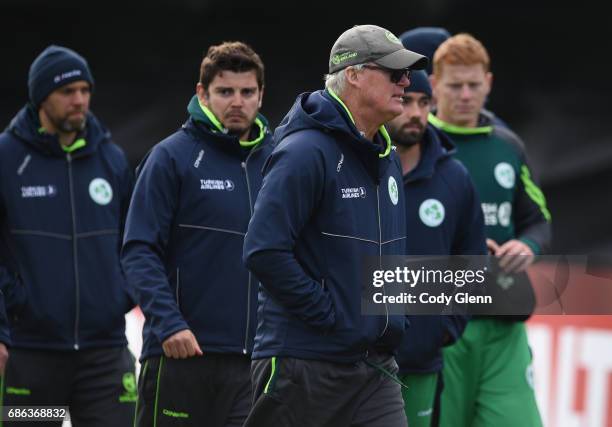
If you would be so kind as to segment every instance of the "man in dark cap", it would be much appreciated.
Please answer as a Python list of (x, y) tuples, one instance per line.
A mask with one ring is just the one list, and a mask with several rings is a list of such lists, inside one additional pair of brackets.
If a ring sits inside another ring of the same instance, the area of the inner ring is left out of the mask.
[[(432, 89), (425, 71), (416, 71), (411, 74), (411, 85), (404, 91), (404, 112), (386, 125), (402, 164), (403, 174), (403, 187), (406, 199), (412, 201), (406, 205), (407, 230), (406, 253), (412, 256), (486, 255), (483, 215), (478, 197), (468, 171), (460, 162), (452, 158), (456, 150), (449, 137), (427, 123), (431, 107)], [(422, 427), (437, 426), (442, 379), (442, 348), (455, 342), (462, 334), (467, 322), (467, 316), (409, 315), (410, 325), (407, 329), (397, 356), (400, 378), (407, 386), (402, 392), (404, 398), (406, 413), (410, 427)]]
[(445, 28), (439, 27), (428, 27), (427, 26), (414, 28), (403, 33), (399, 37), (405, 47), (427, 57), (429, 61), (426, 69), (427, 75), (431, 75), (432, 71), (432, 59), (435, 52), (439, 45), (452, 36)]
[(5, 302), (10, 333), (4, 342), (11, 345), (0, 394), (4, 406), (68, 406), (73, 426), (127, 426), (132, 424), (136, 394), (134, 359), (127, 347), (124, 316), (133, 306), (119, 262), (119, 253), (124, 217), (129, 201), (132, 179), (127, 160), (122, 150), (111, 141), (110, 134), (89, 110), (93, 78), (86, 60), (74, 51), (64, 47), (52, 45), (43, 51), (31, 65), (28, 78), (29, 100), (0, 136), (0, 222), (2, 229), (0, 244), (0, 283)]
[(424, 57), (405, 49), (390, 31), (374, 25), (360, 25), (345, 31), (331, 48), (326, 89), (301, 95), (275, 132), (276, 147), (264, 168), (264, 178), (245, 240), (244, 257), (248, 267), (260, 281), (257, 331), (254, 345), (252, 370), (255, 402), (245, 426), (395, 426), (407, 425), (393, 352), (399, 344), (404, 330), (405, 315), (361, 315), (361, 268), (366, 257), (403, 254), (406, 235), (404, 198), (399, 186), (402, 178), (401, 168), (383, 124), (403, 112), (402, 99), (412, 69), (423, 69), (427, 61)]

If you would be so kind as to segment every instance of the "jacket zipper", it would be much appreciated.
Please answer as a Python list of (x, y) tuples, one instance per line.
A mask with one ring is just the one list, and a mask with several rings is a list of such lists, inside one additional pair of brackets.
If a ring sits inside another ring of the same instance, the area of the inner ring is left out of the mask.
[(78, 333), (80, 318), (80, 289), (78, 263), (77, 245), (76, 212), (74, 198), (74, 190), (72, 168), (72, 157), (70, 153), (67, 154), (70, 200), (72, 216), (72, 231), (73, 253), (73, 262), (75, 278), (75, 296), (76, 300), (75, 309), (74, 343), (73, 349), (79, 350), (79, 340)]
[[(379, 248), (379, 268), (382, 268), (382, 231), (381, 224), (380, 205), (380, 201), (379, 190), (380, 186), (378, 183), (376, 187), (377, 203), (378, 226), (379, 232), (379, 242), (378, 240)], [(385, 303), (386, 319), (385, 327), (382, 332), (379, 336), (379, 338), (383, 336), (388, 328), (389, 320), (389, 315), (387, 303)], [(382, 288), (383, 292), (383, 295), (385, 295), (385, 289), (384, 284)]]
[[(247, 349), (250, 324), (251, 298), (251, 288), (252, 274), (249, 270), (248, 274), (247, 293), (247, 313), (245, 333), (245, 337), (243, 349), (243, 355), (248, 353)], [(253, 152), (257, 150), (257, 147), (250, 151), (245, 160), (241, 164), (243, 171), (244, 171), (247, 188), (249, 207), (250, 215), (250, 219), (253, 215), (253, 207), (251, 191), (250, 182), (248, 174), (247, 165), (248, 161), (253, 153)]]

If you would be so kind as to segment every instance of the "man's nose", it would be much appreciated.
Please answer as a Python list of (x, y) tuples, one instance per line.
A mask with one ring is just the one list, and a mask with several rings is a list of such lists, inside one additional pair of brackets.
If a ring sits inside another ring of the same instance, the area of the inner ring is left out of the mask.
[(85, 103), (86, 95), (85, 93), (79, 90), (77, 90), (73, 93), (72, 100), (72, 101), (74, 104), (81, 105)]
[(244, 100), (243, 96), (239, 93), (236, 93), (232, 98), (231, 106), (234, 106), (239, 107), (244, 105)]
[(400, 80), (397, 84), (402, 87), (405, 88), (410, 86), (411, 82), (409, 78), (406, 74), (403, 74), (401, 79)]

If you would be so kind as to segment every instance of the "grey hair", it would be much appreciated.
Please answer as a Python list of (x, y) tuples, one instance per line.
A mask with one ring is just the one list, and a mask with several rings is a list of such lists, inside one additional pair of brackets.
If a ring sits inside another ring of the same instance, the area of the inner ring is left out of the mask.
[[(346, 84), (346, 67), (336, 72), (329, 74), (325, 74), (324, 78), (325, 84), (325, 88), (331, 90), (337, 94), (343, 94)], [(358, 64), (351, 67), (357, 71), (362, 69), (365, 64)]]

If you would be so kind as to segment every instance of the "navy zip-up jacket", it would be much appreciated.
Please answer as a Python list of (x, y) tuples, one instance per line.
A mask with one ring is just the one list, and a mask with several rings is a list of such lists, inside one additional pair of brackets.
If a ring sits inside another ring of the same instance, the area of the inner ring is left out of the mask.
[(241, 256), (244, 237), (261, 181), (261, 169), (272, 148), (272, 137), (262, 116), (258, 116), (253, 127), (251, 141), (239, 143), (238, 138), (227, 134), (206, 116), (212, 112), (201, 107), (195, 95), (187, 108), (191, 116), (181, 129), (156, 145), (141, 164), (126, 224), (122, 262), (131, 286), (135, 288), (139, 304), (145, 315), (141, 360), (163, 354), (161, 343), (179, 330), (190, 329), (204, 352), (250, 354), (255, 331), (257, 282), (242, 264)]
[(368, 256), (394, 255), (403, 254), (406, 236), (404, 198), (399, 187), (401, 183), (401, 166), (383, 127), (372, 143), (361, 136), (344, 106), (327, 91), (301, 94), (274, 134), (278, 145), (264, 167), (264, 180), (245, 239), (244, 256), (247, 266), (259, 279), (258, 322), (253, 355), (253, 359), (281, 356), (342, 362), (352, 362), (364, 358), (370, 350), (391, 353), (397, 348), (404, 330), (405, 316), (361, 315), (362, 282), (362, 264)]
[(72, 148), (79, 147), (68, 153), (63, 150), (56, 136), (46, 133), (41, 127), (37, 113), (31, 106), (25, 106), (0, 136), (0, 213), (2, 232), (0, 279), (9, 313), (11, 339), (14, 347), (61, 350), (94, 348), (126, 345), (124, 314), (133, 307), (119, 262), (119, 254), (124, 217), (129, 200), (133, 179), (127, 160), (122, 150), (111, 142), (110, 134), (92, 114), (88, 113), (85, 132), (79, 135)]
[[(454, 147), (450, 139), (432, 126), (428, 124), (421, 145), (421, 157), (416, 167), (403, 177), (403, 185), (407, 203), (407, 225), (406, 254), (414, 255), (486, 255), (486, 244), (483, 215), (479, 200), (469, 174), (462, 164), (451, 157), (454, 153)], [(438, 372), (442, 369), (442, 347), (453, 343), (461, 336), (469, 318), (465, 316), (442, 316), (412, 315), (408, 317), (410, 324), (403, 338), (401, 347), (396, 358), (402, 374)]]

